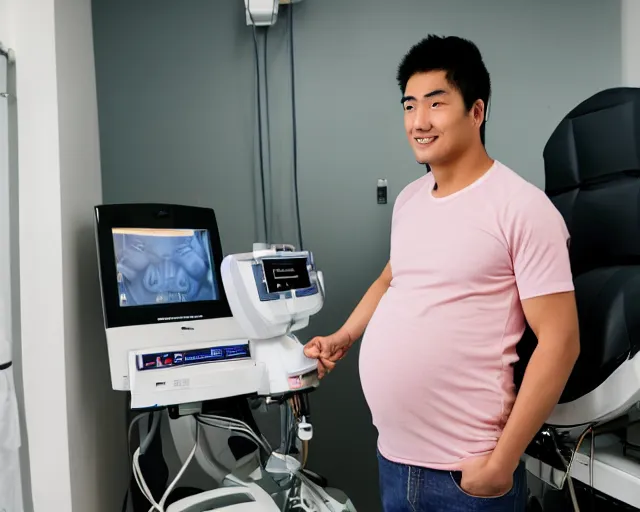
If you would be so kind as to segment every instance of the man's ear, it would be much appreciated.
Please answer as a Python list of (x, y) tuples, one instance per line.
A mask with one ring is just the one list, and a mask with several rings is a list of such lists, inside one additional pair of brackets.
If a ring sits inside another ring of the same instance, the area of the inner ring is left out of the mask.
[(486, 116), (485, 105), (483, 100), (477, 99), (472, 108), (473, 115), (474, 121), (478, 127), (485, 121), (485, 114)]

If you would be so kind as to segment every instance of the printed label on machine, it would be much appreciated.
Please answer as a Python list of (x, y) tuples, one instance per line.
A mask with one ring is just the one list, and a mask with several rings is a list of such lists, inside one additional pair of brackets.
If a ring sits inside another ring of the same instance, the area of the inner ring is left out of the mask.
[(138, 370), (147, 370), (180, 366), (212, 362), (233, 360), (251, 358), (249, 344), (240, 344), (238, 345), (211, 347), (184, 351), (151, 353), (147, 354), (139, 354), (137, 357), (137, 366)]

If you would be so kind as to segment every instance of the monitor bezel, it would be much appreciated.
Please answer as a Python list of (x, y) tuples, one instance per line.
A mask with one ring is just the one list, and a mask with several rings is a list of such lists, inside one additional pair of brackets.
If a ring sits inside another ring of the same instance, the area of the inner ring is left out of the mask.
[[(145, 204), (132, 203), (101, 205), (95, 207), (95, 220), (100, 279), (104, 312), (105, 328), (184, 322), (230, 317), (232, 314), (223, 285), (221, 267), (223, 256), (215, 212), (209, 208), (169, 204), (151, 203)], [(206, 229), (209, 233), (210, 248), (219, 295), (219, 300), (168, 304), (120, 307), (119, 300), (114, 242), (112, 230), (117, 228), (184, 229)]]

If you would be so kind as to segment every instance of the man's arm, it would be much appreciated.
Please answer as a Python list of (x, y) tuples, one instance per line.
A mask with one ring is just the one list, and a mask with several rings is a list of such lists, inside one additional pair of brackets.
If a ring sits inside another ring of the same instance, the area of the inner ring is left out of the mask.
[(318, 359), (318, 374), (321, 379), (328, 372), (334, 369), (337, 361), (343, 358), (355, 341), (362, 336), (380, 301), (390, 286), (392, 276), (390, 263), (387, 263), (383, 271), (370, 287), (345, 323), (339, 330), (327, 337), (319, 336), (314, 338), (305, 345), (304, 352), (306, 356)]
[(349, 340), (349, 345), (352, 345), (356, 340), (362, 336), (380, 301), (390, 286), (392, 275), (390, 262), (388, 262), (379, 277), (375, 280), (345, 323), (336, 333), (340, 338), (345, 338)]
[(505, 212), (507, 221), (505, 231), (511, 257), (516, 285), (525, 317), (538, 339), (538, 344), (527, 366), (521, 387), (500, 438), (491, 454), (467, 461), (463, 470), (462, 487), (473, 495), (494, 496), (506, 492), (513, 483), (513, 475), (526, 448), (546, 421), (557, 404), (579, 355), (579, 331), (573, 280), (569, 254), (570, 235), (561, 214), (542, 190), (524, 189), (525, 197), (513, 201)]
[(491, 456), (489, 463), (495, 468), (510, 474), (514, 472), (524, 451), (548, 418), (559, 400), (580, 352), (578, 320), (574, 292), (565, 292), (531, 298), (522, 301), (523, 310), (528, 323), (538, 338), (538, 344), (527, 366), (523, 381), (511, 413), (500, 439)]

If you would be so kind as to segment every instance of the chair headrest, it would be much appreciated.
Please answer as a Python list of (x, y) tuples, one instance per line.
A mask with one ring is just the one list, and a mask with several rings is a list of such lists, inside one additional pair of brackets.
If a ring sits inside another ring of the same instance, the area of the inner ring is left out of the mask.
[(567, 114), (554, 131), (546, 145), (543, 153), (546, 179), (545, 190), (563, 216), (571, 235), (570, 251), (574, 276), (593, 269), (621, 265), (640, 265), (640, 88), (615, 88), (602, 91), (585, 100)]
[(551, 196), (589, 184), (615, 179), (616, 175), (634, 174), (640, 172), (640, 88), (619, 87), (602, 91), (585, 100), (567, 114), (554, 131), (544, 149), (543, 155), (545, 164), (546, 192)]

